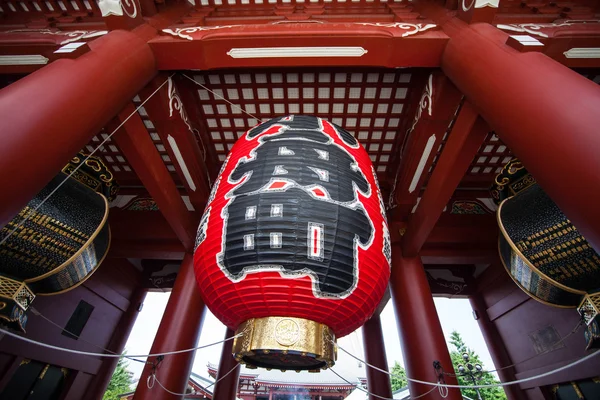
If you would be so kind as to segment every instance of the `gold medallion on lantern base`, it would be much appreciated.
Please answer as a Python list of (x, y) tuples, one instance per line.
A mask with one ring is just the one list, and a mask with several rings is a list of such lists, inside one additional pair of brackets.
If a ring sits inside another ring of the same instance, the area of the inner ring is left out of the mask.
[(260, 367), (270, 369), (291, 370), (306, 370), (314, 372), (333, 366), (336, 360), (335, 335), (328, 326), (307, 319), (286, 317), (266, 317), (264, 318), (254, 318), (246, 321), (239, 326), (235, 334), (242, 334), (234, 339), (233, 348), (233, 354), (237, 361), (245, 364), (250, 368)]

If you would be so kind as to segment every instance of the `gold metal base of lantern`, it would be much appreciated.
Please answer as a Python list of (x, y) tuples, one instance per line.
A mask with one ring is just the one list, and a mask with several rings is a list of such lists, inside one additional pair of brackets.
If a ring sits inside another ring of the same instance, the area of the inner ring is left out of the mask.
[(260, 367), (269, 369), (292, 370), (298, 371), (305, 370), (315, 372), (332, 367), (335, 363), (337, 356), (334, 333), (328, 326), (306, 319), (286, 317), (267, 317), (263, 318), (253, 318), (241, 324), (235, 333), (243, 335), (234, 339), (233, 348), (233, 354), (237, 361), (246, 365), (250, 368)]

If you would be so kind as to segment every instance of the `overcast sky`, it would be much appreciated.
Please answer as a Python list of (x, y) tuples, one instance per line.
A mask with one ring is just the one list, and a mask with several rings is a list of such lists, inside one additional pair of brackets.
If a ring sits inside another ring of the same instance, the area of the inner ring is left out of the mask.
[[(463, 337), (468, 346), (474, 349), (480, 356), (486, 369), (494, 369), (493, 364), (477, 323), (474, 319), (469, 301), (465, 299), (456, 299), (436, 298), (435, 303), (445, 336), (447, 340), (453, 330), (457, 330)], [(150, 292), (147, 296), (142, 310), (138, 318), (126, 345), (127, 354), (148, 354), (166, 306), (170, 293), (156, 293)], [(381, 315), (383, 333), (388, 363), (390, 369), (396, 360), (404, 366), (397, 329), (395, 313), (390, 301)], [(206, 316), (198, 346), (223, 340), (225, 332), (225, 326), (221, 323), (209, 312)], [(207, 362), (218, 365), (221, 352), (222, 345), (216, 345), (209, 348), (200, 350), (196, 352), (193, 370), (197, 374), (207, 376)], [(362, 340), (362, 333), (358, 330), (339, 340), (340, 346), (363, 359)], [(143, 367), (141, 363), (130, 362), (128, 367), (134, 374), (135, 379), (138, 379)]]

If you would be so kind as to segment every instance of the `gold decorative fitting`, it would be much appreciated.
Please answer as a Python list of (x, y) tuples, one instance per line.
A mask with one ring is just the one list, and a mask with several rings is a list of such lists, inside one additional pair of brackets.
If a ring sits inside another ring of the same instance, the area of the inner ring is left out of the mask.
[(242, 334), (234, 339), (233, 348), (233, 354), (236, 360), (252, 368), (258, 367), (285, 370), (303, 370), (316, 371), (334, 366), (337, 356), (335, 345), (335, 336), (332, 330), (326, 325), (306, 319), (289, 317), (266, 317), (250, 319), (239, 326), (235, 334)]
[(45, 376), (50, 366), (49, 364), (46, 364), (44, 368), (38, 377), (39, 380), (42, 380)]
[(113, 174), (104, 162), (98, 157), (79, 152), (62, 170), (65, 174), (69, 175), (74, 179), (96, 191), (103, 194), (110, 201), (114, 200), (119, 190), (119, 186), (115, 180)]
[(23, 311), (26, 311), (35, 298), (34, 293), (29, 288), (26, 283), (15, 280), (4, 276), (0, 276), (0, 297), (13, 300)]
[(582, 317), (587, 326), (600, 314), (600, 292), (590, 294), (586, 294), (581, 304), (577, 308), (577, 310)]
[(496, 175), (494, 182), (490, 190), (493, 200), (497, 205), (504, 199), (515, 195), (521, 191), (535, 184), (536, 182), (535, 178), (529, 174), (521, 162), (517, 158), (513, 158), (503, 167), (500, 173)]

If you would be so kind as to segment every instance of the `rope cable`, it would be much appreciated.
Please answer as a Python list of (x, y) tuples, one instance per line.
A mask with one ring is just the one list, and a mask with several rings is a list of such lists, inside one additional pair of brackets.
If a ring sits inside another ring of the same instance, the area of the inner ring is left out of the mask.
[(206, 90), (212, 94), (216, 97), (226, 102), (237, 109), (244, 113), (260, 122), (264, 122), (263, 120), (253, 115), (240, 106), (233, 103), (227, 99), (208, 88), (204, 85), (185, 74), (181, 75), (191, 81), (205, 90)]
[[(360, 385), (361, 384), (356, 384), (356, 389), (357, 389), (369, 395), (370, 396), (376, 397), (383, 400), (394, 400), (393, 398), (389, 398), (380, 396), (367, 390), (363, 389)], [(433, 387), (432, 389), (427, 392), (417, 396), (410, 396), (409, 399), (414, 400), (425, 396), (437, 389), (437, 387)], [(345, 382), (350, 385), (355, 385), (355, 384), (347, 380), (342, 376), (332, 369), (330, 368), (331, 372), (332, 372), (341, 379)]]
[[(583, 324), (583, 320), (580, 320), (574, 328), (564, 337), (552, 344), (549, 349), (520, 361), (509, 365), (492, 370), (482, 371), (484, 373), (490, 373), (499, 371), (513, 367), (522, 364), (535, 358), (549, 353), (554, 350), (556, 346), (562, 343), (571, 336), (579, 330)], [(452, 376), (462, 376), (460, 375), (448, 373), (444, 373), (445, 375)]]
[[(109, 354), (88, 352), (64, 348), (36, 341), (16, 334), (1, 328), (0, 331), (9, 336), (31, 344), (37, 345), (55, 350), (62, 351), (75, 354), (110, 358), (133, 357), (157, 357), (194, 351), (212, 346), (218, 344), (226, 342), (242, 335), (241, 333), (217, 342), (193, 348), (168, 352), (142, 355), (131, 355), (127, 356), (122, 354)], [(437, 387), (454, 388), (481, 388), (500, 387), (518, 384), (538, 379), (552, 375), (582, 363), (600, 354), (598, 350), (568, 364), (550, 371), (530, 377), (513, 381), (482, 385), (455, 385), (443, 384), (439, 382), (431, 382), (405, 377), (408, 381)], [(355, 359), (363, 363), (369, 367), (377, 370), (391, 376), (397, 376), (366, 362), (350, 353), (336, 343), (332, 341), (337, 348), (343, 351)]]
[[(30, 309), (34, 315), (39, 316), (47, 322), (65, 332), (77, 338), (77, 340), (83, 342), (112, 354), (118, 354), (110, 350), (101, 346), (86, 340), (65, 328), (64, 328), (44, 315), (38, 310), (32, 307)], [(145, 361), (136, 359), (129, 356), (123, 355), (123, 357), (127, 359), (145, 364), (149, 362)]]
[(483, 372), (495, 372), (513, 367), (522, 364), (535, 358), (549, 353), (554, 350), (557, 345), (561, 344), (568, 338), (579, 330), (583, 324), (583, 320), (580, 320), (573, 330), (563, 338), (552, 344), (551, 348), (543, 352), (530, 357), (526, 359), (512, 364), (507, 366), (488, 371)]
[(88, 352), (65, 348), (48, 344), (27, 338), (4, 329), (0, 328), (0, 332), (1, 332), (9, 336), (23, 341), (32, 344), (51, 349), (75, 354), (91, 356), (111, 358), (130, 357), (142, 358), (149, 357), (158, 357), (168, 355), (178, 354), (195, 351), (201, 349), (206, 348), (232, 340), (243, 335), (243, 333), (238, 334), (220, 341), (197, 347), (181, 350), (172, 351), (168, 352), (139, 355), (109, 354)]
[[(505, 382), (501, 382), (496, 384), (474, 385), (455, 385), (436, 383), (406, 377), (408, 381), (439, 387), (454, 388), (484, 388), (508, 386), (522, 383), (546, 377), (570, 368), (586, 361), (600, 354), (600, 350), (597, 350), (585, 356), (566, 365), (544, 373), (513, 381)], [(335, 346), (357, 360), (372, 368), (391, 376), (399, 377), (364, 361), (353, 355), (335, 343)]]
[[(155, 382), (164, 390), (168, 393), (177, 396), (185, 396), (191, 393), (176, 393), (166, 388), (157, 378), (155, 373), (154, 373), (148, 377), (147, 384), (148, 388), (151, 389), (154, 387)], [(208, 392), (208, 389), (216, 384), (225, 378), (230, 374), (237, 368), (241, 365), (237, 362), (234, 367), (223, 376), (214, 382), (209, 385), (205, 387), (198, 384), (199, 387)], [(149, 382), (152, 381), (152, 384)]]

